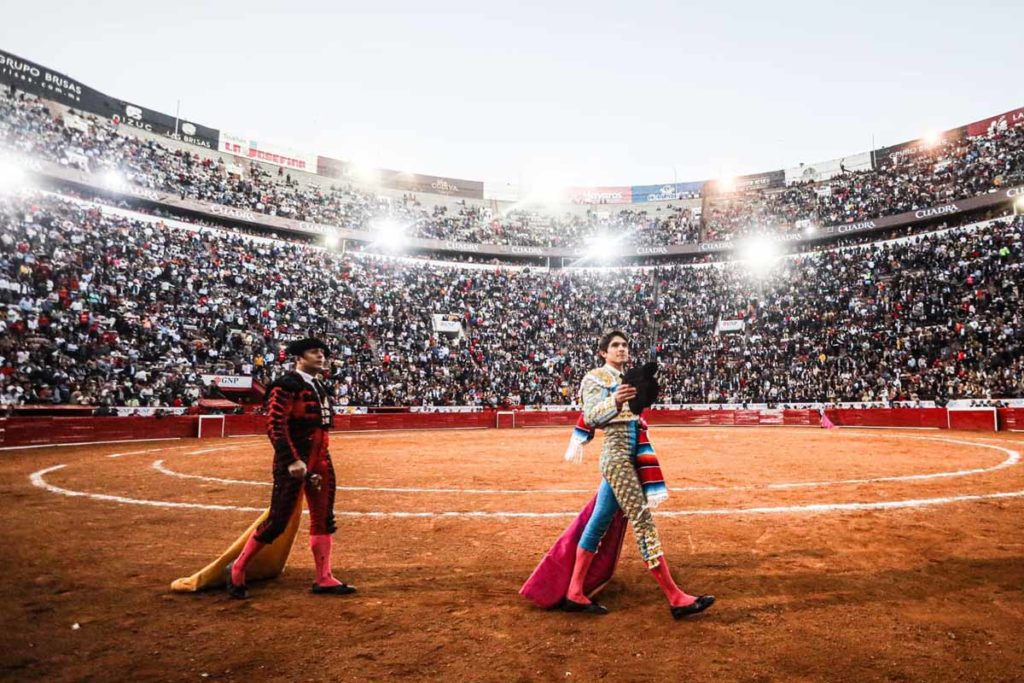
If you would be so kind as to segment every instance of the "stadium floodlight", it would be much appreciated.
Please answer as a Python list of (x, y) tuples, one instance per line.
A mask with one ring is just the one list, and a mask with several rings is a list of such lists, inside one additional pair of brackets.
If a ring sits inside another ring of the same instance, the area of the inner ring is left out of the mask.
[(350, 175), (358, 182), (369, 185), (376, 185), (379, 181), (379, 170), (367, 165), (356, 163), (350, 163)]
[(741, 243), (739, 250), (740, 261), (744, 261), (753, 273), (760, 276), (767, 273), (780, 256), (778, 245), (775, 241), (765, 236), (756, 236)]
[(26, 175), (22, 167), (10, 159), (0, 159), (0, 192), (5, 192), (12, 191), (23, 185), (26, 179)]
[(340, 245), (340, 240), (339, 236), (335, 233), (327, 233), (324, 237), (324, 245), (329, 249), (337, 249)]
[(804, 234), (808, 236), (815, 234), (817, 227), (813, 223), (809, 223), (804, 229)]
[(721, 178), (716, 182), (717, 188), (721, 193), (728, 193), (734, 191), (736, 187), (736, 179), (732, 176), (726, 176)]
[(585, 254), (585, 259), (596, 261), (607, 262), (615, 259), (617, 255), (620, 242), (622, 238), (602, 233), (595, 236), (590, 241)]
[(126, 181), (123, 175), (115, 169), (109, 169), (102, 174), (102, 181), (105, 186), (111, 189), (119, 190), (124, 188)]
[(528, 164), (526, 168), (521, 171), (520, 178), (521, 193), (520, 197), (522, 206), (536, 206), (549, 207), (564, 204), (569, 201), (568, 188), (570, 184), (569, 179), (570, 173), (560, 165), (557, 159), (535, 159)]
[(530, 206), (552, 207), (567, 202), (567, 191), (564, 186), (554, 185), (539, 185), (533, 188), (526, 194), (523, 204)]
[(377, 235), (373, 243), (375, 245), (389, 251), (398, 251), (405, 245), (406, 241), (405, 227), (395, 219), (388, 217), (376, 221), (373, 225), (373, 232)]
[(931, 148), (937, 146), (942, 140), (942, 136), (941, 132), (937, 131), (931, 131), (922, 138), (923, 142), (926, 147)]

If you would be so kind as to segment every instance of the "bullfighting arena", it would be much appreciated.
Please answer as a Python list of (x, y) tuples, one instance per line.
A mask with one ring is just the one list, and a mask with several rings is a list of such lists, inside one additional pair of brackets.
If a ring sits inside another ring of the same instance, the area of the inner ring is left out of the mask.
[(314, 570), (303, 525), (285, 574), (272, 582), (250, 584), (250, 601), (232, 601), (223, 593), (172, 594), (169, 583), (203, 566), (237, 537), (269, 500), (271, 449), (265, 437), (161, 441), (11, 450), (0, 453), (4, 563), (0, 648), (3, 676), (10, 679), (115, 680), (134, 678), (169, 680), (381, 680), (395, 677), (501, 681), (678, 680), (1019, 680), (1024, 678), (1024, 435), (914, 430), (653, 427), (650, 433), (671, 489), (671, 499), (655, 512), (673, 574), (688, 593), (715, 593), (719, 603), (691, 621), (674, 622), (655, 582), (645, 571), (629, 536), (616, 577), (600, 598), (612, 614), (592, 617), (537, 610), (516, 593), (542, 555), (597, 488), (599, 445), (589, 446), (582, 467), (561, 461), (569, 434), (566, 428), (335, 433), (331, 444), (339, 482), (334, 560), (336, 576), (359, 587), (354, 597), (310, 596)]

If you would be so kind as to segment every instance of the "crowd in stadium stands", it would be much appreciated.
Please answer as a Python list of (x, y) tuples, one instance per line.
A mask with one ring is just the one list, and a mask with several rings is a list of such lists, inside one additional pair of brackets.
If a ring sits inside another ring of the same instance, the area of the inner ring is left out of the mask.
[(808, 221), (816, 225), (830, 225), (855, 222), (919, 209), (982, 194), (1003, 186), (1024, 183), (1024, 125), (1008, 129), (995, 128), (982, 136), (944, 140), (931, 147), (919, 147), (881, 159), (878, 168), (870, 171), (848, 172), (821, 183), (803, 183), (782, 189), (745, 191), (706, 197), (704, 204), (705, 221), (703, 238), (709, 241), (730, 239), (753, 233), (793, 234), (805, 228)]
[(879, 168), (871, 172), (850, 173), (831, 183), (830, 192), (819, 198), (819, 216), (824, 223), (854, 222), (888, 214), (904, 212), (982, 194), (1002, 186), (1024, 182), (1024, 126), (1008, 129), (996, 129), (983, 136), (943, 141), (932, 148), (884, 159)]
[(0, 145), (94, 172), (115, 169), (137, 185), (176, 193), (184, 197), (244, 208), (256, 212), (360, 230), (373, 230), (376, 221), (387, 216), (405, 226), (410, 236), (456, 241), (542, 247), (586, 247), (597, 236), (620, 237), (622, 245), (653, 246), (732, 239), (756, 232), (795, 234), (808, 226), (855, 222), (981, 194), (1006, 184), (1024, 183), (1024, 127), (992, 130), (980, 137), (944, 140), (931, 148), (918, 148), (882, 159), (878, 170), (845, 173), (821, 183), (804, 183), (785, 188), (748, 190), (705, 197), (701, 215), (678, 206), (645, 210), (604, 208), (584, 214), (545, 215), (518, 210), (502, 215), (489, 208), (463, 202), (455, 206), (435, 205), (413, 195), (392, 198), (359, 191), (350, 186), (324, 186), (300, 181), (282, 169), (271, 171), (255, 163), (236, 165), (232, 159), (187, 152), (124, 132), (109, 122), (89, 116), (61, 117), (40, 101), (0, 90)]
[(817, 223), (815, 195), (813, 186), (809, 184), (800, 184), (777, 190), (757, 190), (706, 197), (703, 209), (705, 222), (704, 237), (705, 241), (715, 241), (733, 239), (750, 233), (787, 234), (800, 231), (812, 223)]
[(274, 173), (255, 163), (238, 165), (216, 158), (170, 148), (160, 143), (120, 131), (112, 123), (92, 116), (58, 117), (39, 99), (18, 97), (0, 89), (0, 145), (94, 173), (113, 170), (135, 184), (189, 198), (247, 209), (255, 212), (358, 230), (373, 230), (377, 220), (390, 219), (405, 227), (408, 236), (469, 242), (546, 247), (584, 247), (590, 239), (603, 234), (625, 235), (624, 244), (659, 245), (697, 241), (700, 220), (688, 209), (659, 207), (651, 211), (591, 211), (585, 216), (570, 214), (551, 216), (519, 211), (503, 216), (489, 208), (462, 203), (455, 208), (444, 205), (424, 206), (415, 195), (389, 198), (355, 190), (350, 186), (324, 187), (300, 182), (282, 169)]
[[(211, 229), (186, 230), (107, 214), (72, 201), (36, 195), (0, 199), (0, 402), (135, 406), (191, 405), (204, 395), (202, 373), (250, 375), (265, 383), (284, 369), (283, 344), (301, 334), (323, 335), (335, 349), (329, 384), (342, 405), (477, 405), (562, 404), (572, 402), (583, 373), (595, 365), (594, 346), (599, 334), (616, 326), (633, 333), (635, 356), (646, 355), (644, 333), (656, 319), (664, 403), (922, 400), (1024, 396), (1024, 218), (912, 238), (904, 242), (801, 254), (779, 262), (765, 278), (755, 278), (738, 263), (636, 269), (554, 271), (434, 264), (356, 254), (342, 255), (320, 248)], [(460, 321), (461, 335), (451, 338), (433, 330), (433, 314)], [(719, 319), (744, 319), (741, 333), (715, 334)]]

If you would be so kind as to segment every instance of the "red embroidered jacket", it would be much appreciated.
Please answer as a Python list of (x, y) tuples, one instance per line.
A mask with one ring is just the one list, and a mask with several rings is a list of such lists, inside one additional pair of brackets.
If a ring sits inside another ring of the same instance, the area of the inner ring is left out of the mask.
[(298, 459), (309, 464), (311, 459), (318, 460), (327, 450), (329, 439), (328, 433), (333, 423), (333, 404), (324, 390), (329, 411), (325, 416), (317, 391), (296, 372), (289, 372), (275, 380), (268, 388), (266, 402), (268, 413), (268, 435), (274, 447), (276, 465), (287, 466)]

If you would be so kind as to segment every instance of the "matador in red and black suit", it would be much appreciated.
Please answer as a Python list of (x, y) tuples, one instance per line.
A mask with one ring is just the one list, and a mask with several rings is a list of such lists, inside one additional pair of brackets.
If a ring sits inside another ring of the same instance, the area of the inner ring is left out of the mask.
[(335, 475), (329, 451), (329, 431), (333, 423), (333, 405), (328, 391), (319, 378), (324, 366), (327, 348), (322, 341), (310, 338), (292, 342), (285, 351), (296, 359), (296, 369), (281, 376), (269, 386), (266, 401), (268, 412), (268, 435), (274, 447), (273, 482), (270, 510), (265, 520), (258, 525), (239, 556), (229, 567), (227, 590), (232, 597), (246, 598), (245, 567), (249, 559), (284, 532), (301, 495), (305, 494), (310, 516), (310, 545), (316, 566), (317, 578), (310, 591), (319, 594), (347, 594), (355, 592), (355, 588), (335, 579), (331, 572), (332, 535), (336, 530), (333, 508), (336, 488)]

